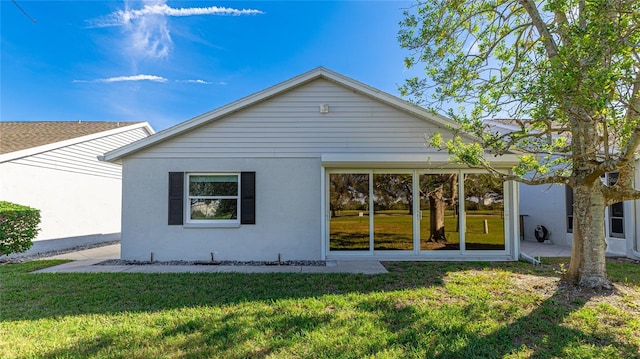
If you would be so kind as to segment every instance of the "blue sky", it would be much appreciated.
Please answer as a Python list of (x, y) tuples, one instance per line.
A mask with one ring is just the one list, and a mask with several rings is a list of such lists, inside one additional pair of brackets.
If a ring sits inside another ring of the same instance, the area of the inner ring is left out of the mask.
[(11, 0), (0, 0), (0, 121), (147, 121), (158, 131), (251, 94), (319, 66), (323, 66), (397, 96), (397, 86), (410, 76), (403, 66), (405, 50), (400, 49), (396, 38), (403, 9), (412, 5), (412, 1), (260, 1), (256, 2), (172, 1), (16, 1), (35, 20), (34, 24)]

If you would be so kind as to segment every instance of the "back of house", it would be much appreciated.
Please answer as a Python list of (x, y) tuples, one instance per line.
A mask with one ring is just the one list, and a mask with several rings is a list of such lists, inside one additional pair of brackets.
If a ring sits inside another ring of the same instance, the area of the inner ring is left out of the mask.
[[(324, 68), (317, 68), (267, 89), (177, 125), (138, 142), (105, 154), (104, 160), (123, 164), (123, 191), (122, 258), (129, 260), (237, 260), (250, 261), (353, 259), (443, 260), (516, 260), (518, 256), (517, 187), (512, 183), (498, 183), (483, 171), (451, 163), (447, 154), (425, 145), (425, 139), (438, 131), (446, 138), (453, 136), (453, 122), (393, 96)], [(490, 159), (507, 172), (516, 161), (515, 155)], [(463, 141), (474, 141), (463, 134)]]

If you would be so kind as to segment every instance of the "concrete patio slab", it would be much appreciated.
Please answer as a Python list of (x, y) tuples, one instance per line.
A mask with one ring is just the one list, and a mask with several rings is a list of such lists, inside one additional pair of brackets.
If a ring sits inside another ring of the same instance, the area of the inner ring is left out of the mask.
[(115, 244), (106, 246), (92, 248), (84, 250), (76, 251), (62, 254), (48, 257), (45, 259), (60, 259), (77, 260), (75, 261), (84, 260), (95, 260), (120, 259), (120, 244)]
[(33, 273), (99, 273), (103, 272), (142, 273), (249, 273), (346, 273), (375, 274), (388, 273), (386, 269), (377, 261), (328, 261), (326, 266), (234, 266), (212, 265), (163, 265), (159, 264), (147, 265), (94, 265), (105, 260), (120, 258), (120, 244), (94, 248), (47, 257), (46, 259), (65, 259), (75, 261), (57, 266), (51, 267), (36, 271)]
[(571, 247), (567, 246), (558, 245), (551, 243), (540, 243), (536, 241), (529, 241), (525, 240), (520, 242), (520, 251), (525, 253), (533, 257), (571, 257)]
[[(319, 267), (307, 266), (309, 267), (302, 267), (302, 273), (348, 273), (371, 274), (389, 273), (386, 269), (379, 261), (367, 260), (368, 261), (363, 260), (359, 261), (335, 261), (336, 265), (335, 266)], [(316, 271), (317, 269), (321, 271)]]
[(106, 266), (96, 265), (104, 260), (96, 259), (91, 260), (80, 260), (62, 264), (57, 266), (50, 267), (35, 271), (32, 273), (90, 273), (113, 272), (123, 272), (127, 270), (126, 266)]

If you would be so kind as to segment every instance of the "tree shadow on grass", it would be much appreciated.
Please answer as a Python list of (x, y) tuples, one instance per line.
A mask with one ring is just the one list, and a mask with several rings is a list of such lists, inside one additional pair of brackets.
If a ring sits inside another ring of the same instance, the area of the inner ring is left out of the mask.
[[(109, 357), (115, 352), (120, 357), (158, 357), (173, 353), (180, 353), (179, 357), (206, 358), (213, 357), (236, 358), (265, 358), (288, 346), (299, 337), (329, 322), (331, 318), (329, 314), (314, 315), (307, 313), (276, 313), (272, 312), (267, 314), (263, 311), (252, 311), (241, 313), (230, 313), (222, 315), (197, 317), (186, 321), (168, 325), (164, 323), (151, 323), (149, 332), (145, 335), (128, 335), (126, 328), (107, 328), (88, 339), (79, 340), (65, 347), (56, 348), (40, 356), (44, 358), (91, 357)], [(264, 332), (271, 332), (278, 338), (265, 343), (261, 337)], [(251, 326), (255, 322), (257, 326)]]
[[(574, 347), (584, 350), (585, 344), (591, 347), (596, 356), (632, 356), (637, 348), (617, 341), (612, 333), (589, 332), (567, 326), (564, 322), (592, 298), (588, 293), (578, 300), (562, 285), (546, 298), (526, 304), (522, 310), (510, 302), (509, 293), (518, 296), (520, 289), (500, 289), (502, 301), (489, 298), (496, 293), (456, 291), (460, 288), (478, 283), (476, 276), (489, 276), (498, 280), (516, 281), (513, 275), (487, 270), (495, 268), (520, 275), (539, 270), (539, 276), (554, 276), (553, 272), (522, 263), (432, 263), (393, 262), (384, 264), (391, 272), (384, 275), (317, 274), (20, 274), (2, 285), (13, 292), (9, 298), (3, 298), (3, 320), (26, 320), (88, 314), (114, 314), (109, 325), (92, 329), (92, 335), (44, 352), (43, 357), (109, 357), (114, 347), (118, 356), (156, 357), (163, 354), (158, 348), (185, 357), (261, 357), (284, 355), (308, 344), (308, 336), (323, 335), (337, 327), (352, 329), (349, 319), (340, 318), (333, 308), (322, 308), (346, 300), (367, 318), (364, 322), (383, 327), (388, 334), (361, 344), (354, 338), (316, 343), (310, 356), (337, 357), (382, 356), (387, 348), (399, 349), (413, 357), (446, 358), (502, 357), (511, 354), (526, 355), (538, 358), (571, 356)], [(29, 306), (30, 310), (7, 310), (4, 299), (10, 299), (10, 307)], [(129, 314), (144, 313), (132, 323), (127, 322)], [(298, 307), (298, 299), (319, 298)], [(150, 316), (145, 315), (174, 309), (180, 311)], [(495, 322), (486, 321), (487, 315), (496, 316)], [(225, 310), (226, 306), (237, 306), (231, 311)], [(264, 332), (275, 339), (265, 339)], [(404, 296), (410, 289), (419, 289)], [(290, 299), (294, 302), (278, 302)]]
[(520, 262), (501, 263), (479, 262), (384, 262), (390, 273), (377, 275), (349, 274), (315, 274), (281, 273), (258, 274), (222, 273), (180, 273), (158, 274), (126, 273), (40, 273), (36, 275), (23, 272), (0, 273), (3, 277), (3, 309), (0, 313), (0, 320), (5, 321), (53, 318), (70, 315), (117, 313), (126, 312), (152, 312), (170, 309), (203, 306), (218, 306), (252, 301), (256, 302), (295, 298), (311, 298), (334, 294), (382, 292), (417, 288), (440, 287), (444, 285), (443, 279), (449, 272), (497, 268), (501, 270), (545, 276), (555, 276), (554, 272)]
[[(464, 304), (446, 304), (442, 311), (461, 312), (465, 322), (454, 318), (450, 321), (430, 315), (428, 311), (418, 310), (414, 305), (386, 300), (372, 300), (361, 304), (361, 308), (380, 315), (379, 321), (393, 334), (389, 339), (388, 345), (409, 348), (417, 357), (430, 358), (500, 358), (510, 355), (524, 356), (532, 358), (585, 357), (613, 357), (638, 358), (637, 346), (626, 343), (620, 343), (612, 333), (603, 331), (587, 332), (571, 327), (566, 322), (572, 314), (579, 311), (597, 293), (582, 295), (579, 300), (571, 300), (566, 289), (576, 289), (564, 283), (551, 296), (536, 304), (531, 312), (496, 322), (497, 329), (489, 330), (474, 325), (474, 323), (485, 321), (487, 312), (492, 310), (485, 303), (476, 301)], [(436, 333), (431, 335), (424, 333)]]

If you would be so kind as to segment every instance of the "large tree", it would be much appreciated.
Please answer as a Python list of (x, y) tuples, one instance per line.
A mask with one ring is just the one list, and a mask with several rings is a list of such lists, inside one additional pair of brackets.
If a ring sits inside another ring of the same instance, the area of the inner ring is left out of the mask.
[[(639, 114), (640, 110), (640, 0), (566, 0), (544, 1), (522, 0), (435, 0), (418, 3), (405, 12), (399, 35), (401, 46), (412, 51), (405, 61), (408, 68), (423, 67), (426, 75), (408, 79), (400, 91), (420, 104), (450, 116), (461, 124), (460, 128), (478, 137), (478, 143), (464, 144), (459, 137), (445, 138), (435, 133), (431, 145), (445, 147), (462, 162), (492, 170), (489, 155), (500, 155), (517, 150), (521, 155), (520, 163), (510, 175), (495, 174), (506, 180), (514, 180), (533, 185), (558, 183), (570, 186), (574, 194), (574, 231), (572, 255), (567, 277), (587, 287), (611, 287), (606, 274), (604, 220), (606, 206), (622, 201), (640, 198), (640, 192), (634, 189), (635, 158), (640, 140)], [(497, 130), (485, 120), (494, 118), (509, 118), (509, 125)], [(599, 179), (607, 172), (619, 172), (618, 181), (611, 186)]]

